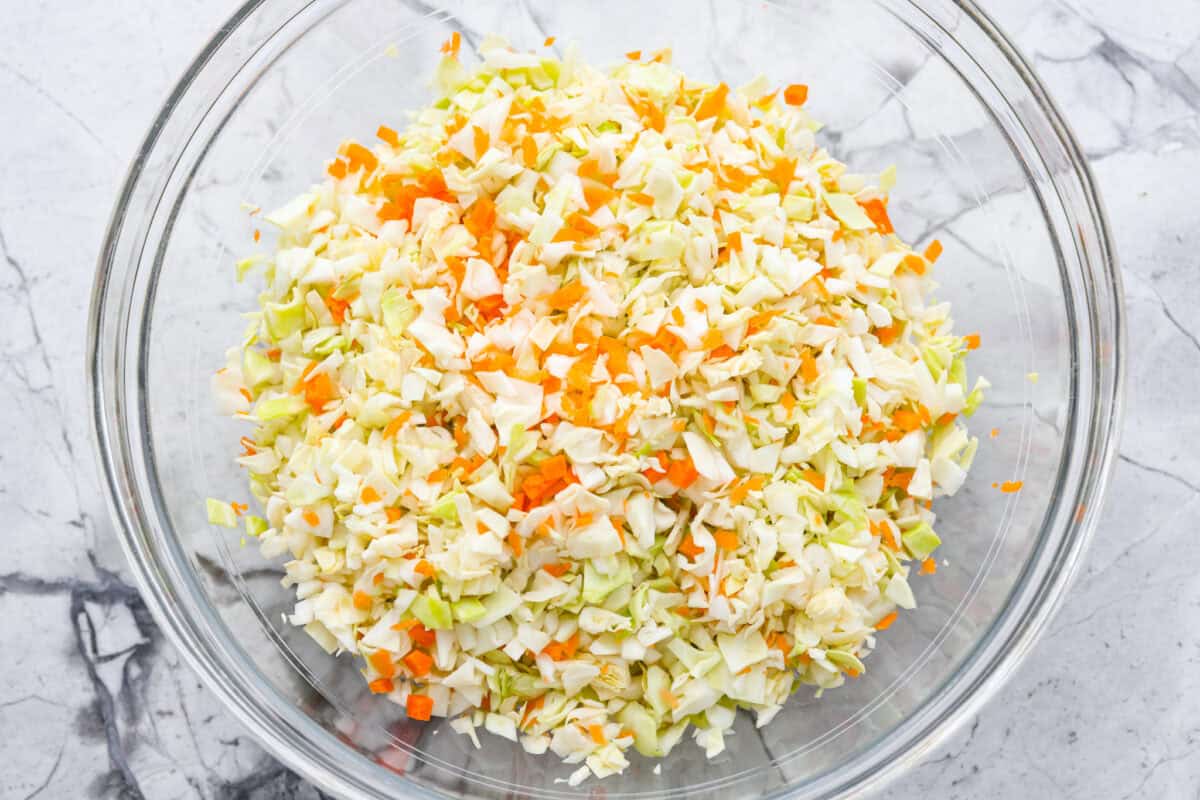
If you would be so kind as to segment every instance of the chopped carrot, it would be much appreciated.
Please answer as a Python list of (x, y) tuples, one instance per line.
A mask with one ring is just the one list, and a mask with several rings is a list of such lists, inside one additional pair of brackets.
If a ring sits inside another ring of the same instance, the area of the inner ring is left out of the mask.
[(569, 472), (569, 467), (565, 455), (560, 453), (544, 460), (540, 466), (541, 474), (546, 478), (552, 480), (558, 480), (564, 478)]
[(261, 239), (261, 230), (257, 229), (254, 229), (253, 234), (253, 241), (258, 243)]
[(881, 541), (885, 546), (894, 551), (898, 551), (899, 547), (892, 532), (889, 524), (885, 521), (869, 521), (869, 527), (871, 532), (880, 537)]
[(593, 741), (598, 745), (602, 746), (608, 742), (604, 734), (602, 726), (598, 724), (593, 724), (588, 726), (588, 732)]
[(801, 375), (806, 383), (812, 383), (816, 381), (819, 376), (819, 374), (815, 359), (811, 352), (806, 350), (803, 354), (801, 360)]
[(689, 487), (699, 478), (699, 474), (694, 465), (690, 457), (681, 460), (672, 462), (667, 469), (667, 478), (674, 484), (681, 489), (685, 489)]
[(305, 400), (315, 413), (320, 413), (328, 402), (338, 399), (338, 391), (327, 373), (322, 372), (311, 378), (304, 385), (304, 392)]
[(883, 478), (884, 486), (890, 488), (899, 488), (907, 491), (915, 470), (910, 469), (897, 469), (890, 467), (884, 471)]
[(693, 560), (703, 552), (703, 549), (696, 544), (691, 534), (687, 533), (683, 538), (677, 548), (678, 552)]
[(434, 577), (436, 573), (436, 569), (431, 563), (424, 559), (420, 559), (414, 567), (415, 572), (430, 578)]
[(936, 262), (942, 253), (943, 251), (943, 247), (939, 240), (934, 239), (923, 252), (924, 259), (930, 263)]
[(893, 233), (894, 229), (888, 214), (886, 202), (879, 198), (873, 198), (866, 201), (860, 201), (860, 204), (868, 217), (873, 222), (880, 233), (887, 234)]
[(990, 438), (997, 438), (1000, 433), (1000, 428), (992, 428), (989, 434)]
[(935, 560), (931, 557), (924, 559), (921, 565), (920, 572), (922, 574), (934, 574), (937, 570), (937, 565)]
[(385, 650), (377, 650), (369, 656), (368, 661), (377, 672), (384, 678), (393, 678), (396, 672), (396, 668), (389, 651)]
[(368, 172), (372, 172), (378, 164), (378, 160), (374, 154), (367, 148), (362, 145), (355, 142), (351, 142), (346, 145), (346, 157), (348, 161), (348, 171), (352, 173), (361, 168)]
[(766, 483), (762, 475), (754, 475), (742, 481), (735, 482), (731, 487), (729, 496), (731, 503), (736, 505), (740, 504), (744, 501), (751, 491), (760, 491)]
[(406, 711), (409, 718), (414, 720), (423, 721), (428, 721), (431, 719), (434, 706), (434, 702), (432, 698), (426, 695), (410, 694), (407, 699), (406, 704)]
[(532, 168), (535, 166), (538, 159), (539, 151), (535, 141), (531, 135), (526, 135), (521, 144), (521, 149), (522, 161), (527, 167)]
[(434, 661), (430, 655), (421, 650), (415, 649), (409, 652), (403, 659), (405, 665), (413, 676), (417, 678), (423, 677), (430, 672)]
[(874, 627), (877, 630), (885, 630), (891, 626), (898, 618), (898, 614), (896, 611), (892, 611), (877, 622)]
[(532, 714), (543, 707), (545, 698), (545, 694), (526, 702), (520, 725), (523, 730), (532, 719)]
[(781, 158), (776, 160), (770, 169), (762, 171), (764, 175), (776, 184), (781, 194), (786, 194), (788, 188), (793, 180), (797, 161), (795, 158)]
[(392, 680), (388, 678), (380, 678), (369, 683), (368, 687), (371, 692), (377, 694), (384, 694), (391, 693), (394, 689), (394, 685)]
[(577, 630), (568, 640), (562, 642), (556, 641), (552, 641), (544, 648), (542, 652), (548, 655), (555, 661), (559, 661), (573, 658), (578, 648), (580, 640), (580, 635)]
[(654, 204), (654, 198), (648, 194), (640, 192), (626, 194), (626, 197), (631, 201), (639, 205), (649, 206)]
[(384, 510), (387, 519), (389, 523), (398, 521), (403, 517), (403, 513), (399, 508), (389, 507)]
[(249, 390), (244, 387), (239, 387), (239, 393), (249, 402), (253, 403), (253, 397)]
[(901, 323), (893, 322), (890, 326), (876, 328), (874, 332), (880, 343), (886, 346), (889, 345), (899, 336), (903, 329)]
[(718, 530), (713, 533), (715, 542), (720, 549), (730, 552), (735, 551), (740, 543), (736, 532), (728, 530)]
[(583, 189), (585, 200), (587, 203), (590, 211), (594, 211), (616, 197), (617, 193), (609, 187), (586, 184)]
[(824, 474), (814, 469), (808, 469), (801, 472), (801, 477), (811, 484), (820, 491), (824, 490), (826, 483)]
[(902, 266), (919, 275), (924, 274), (927, 268), (927, 262), (923, 257), (913, 254), (907, 254), (901, 262)]
[(354, 607), (359, 610), (369, 610), (372, 604), (372, 599), (370, 595), (360, 590), (356, 590), (353, 594), (352, 598)]
[(433, 647), (436, 643), (436, 632), (425, 628), (420, 622), (416, 622), (411, 627), (408, 632), (409, 639), (415, 646), (428, 648)]
[(399, 147), (399, 138), (397, 132), (393, 129), (385, 125), (380, 125), (376, 132), (376, 137), (394, 147)]
[(784, 90), (783, 96), (786, 103), (790, 105), (801, 106), (807, 101), (808, 95), (808, 86), (803, 84), (792, 84), (787, 86)]
[(336, 179), (341, 179), (345, 177), (347, 173), (347, 165), (345, 161), (339, 158), (330, 162), (327, 168), (327, 173)]
[(586, 290), (583, 284), (578, 281), (573, 281), (552, 292), (546, 299), (552, 310), (561, 311), (567, 311), (579, 302)]
[(704, 97), (694, 114), (696, 120), (703, 120), (718, 116), (725, 107), (729, 91), (729, 86), (722, 82)]
[(1023, 481), (1005, 481), (1000, 484), (1000, 490), (1004, 493), (1014, 493), (1020, 491), (1023, 486)]
[(918, 412), (907, 409), (899, 409), (892, 414), (892, 422), (895, 427), (906, 433), (917, 429), (921, 427), (921, 418)]
[(944, 426), (952, 423), (958, 415), (952, 412), (947, 412), (939, 417), (936, 422), (936, 426)]
[(488, 133), (478, 126), (473, 126), (473, 145), (475, 153), (475, 160), (478, 160), (490, 148), (490, 138)]
[(362, 503), (367, 504), (378, 502), (381, 498), (377, 490), (370, 486), (366, 486), (361, 490), (360, 497)]
[(624, 53), (627, 59), (636, 61), (641, 59), (642, 54), (640, 50), (634, 50)]
[(664, 687), (660, 693), (660, 699), (669, 707), (673, 709), (678, 707), (679, 702), (675, 695), (668, 689)]
[(542, 569), (554, 577), (561, 577), (569, 571), (571, 564), (564, 562), (560, 562), (543, 565)]
[(407, 411), (403, 411), (390, 421), (383, 431), (383, 437), (386, 439), (394, 437), (400, 429), (411, 417), (411, 412)]
[(445, 55), (453, 59), (457, 58), (461, 47), (461, 36), (458, 31), (454, 31), (449, 39), (441, 45), (440, 51)]
[(548, 36), (544, 41), (543, 46), (548, 47), (552, 46), (556, 42), (556, 37), (552, 36)]
[(523, 541), (519, 535), (514, 531), (506, 535), (506, 540), (513, 551), (516, 557), (520, 557), (523, 552)]
[(727, 235), (727, 240), (730, 251), (739, 252), (743, 249), (742, 235), (740, 231), (733, 231)]
[(967, 350), (974, 350), (980, 347), (981, 341), (980, 333), (973, 333), (963, 337), (966, 348)]
[(320, 519), (316, 512), (307, 509), (302, 515), (302, 517), (307, 524), (311, 527), (317, 527), (320, 523)]

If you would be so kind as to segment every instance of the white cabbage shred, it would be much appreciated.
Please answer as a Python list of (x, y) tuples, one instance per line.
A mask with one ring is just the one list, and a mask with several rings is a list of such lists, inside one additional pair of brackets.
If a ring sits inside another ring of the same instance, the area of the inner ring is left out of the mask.
[[(761, 79), (742, 91), (695, 82), (672, 67), (665, 54), (602, 71), (576, 61), (520, 52), (490, 38), (474, 71), (447, 55), (439, 72), (441, 97), (400, 134), (382, 127), (376, 147), (346, 142), (322, 182), (264, 218), (278, 227), (273, 255), (242, 261), (238, 271), (265, 270), (266, 288), (246, 338), (213, 382), (222, 409), (255, 425), (240, 459), (264, 513), (245, 522), (268, 556), (283, 558), (297, 601), (291, 617), (328, 651), (358, 654), (372, 690), (406, 706), (412, 718), (455, 717), (453, 728), (478, 742), (478, 728), (579, 765), (569, 782), (623, 771), (630, 746), (647, 756), (665, 756), (689, 729), (710, 758), (723, 751), (738, 708), (753, 710), (764, 725), (800, 683), (830, 689), (861, 673), (878, 631), (914, 604), (910, 565), (934, 570), (934, 498), (961, 487), (977, 446), (961, 422), (978, 405), (987, 382), (968, 385), (964, 358), (979, 338), (954, 335), (948, 307), (932, 301), (929, 269), (941, 246), (916, 253), (893, 233), (886, 212), (891, 179), (854, 176), (814, 142), (814, 125), (794, 90), (768, 94)], [(212, 501), (209, 520), (231, 527), (245, 507)]]

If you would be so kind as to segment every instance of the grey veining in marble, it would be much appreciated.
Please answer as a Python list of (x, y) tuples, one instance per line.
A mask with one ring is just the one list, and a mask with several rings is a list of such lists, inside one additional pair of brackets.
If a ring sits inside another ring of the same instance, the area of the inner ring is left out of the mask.
[[(0, 515), (8, 538), (0, 556), (0, 732), (0, 798), (314, 798), (323, 796), (266, 756), (222, 710), (158, 633), (126, 570), (101, 498), (87, 430), (89, 409), (82, 374), (86, 316), (93, 266), (112, 200), (144, 129), (179, 72), (235, 5), (231, 2), (125, 0), (109, 4), (9, 3), (5, 14), (8, 45), (0, 55), (0, 298), (0, 407), (5, 425), (0, 461)], [(986, 7), (1036, 66), (1085, 147), (1104, 193), (1125, 275), (1130, 348), (1127, 422), (1105, 516), (1078, 582), (1049, 631), (1007, 687), (955, 736), (887, 790), (892, 798), (1124, 797), (1195, 797), (1200, 781), (1200, 548), (1195, 521), (1200, 510), (1200, 413), (1200, 280), (1197, 176), (1200, 172), (1200, 7), (1195, 0), (986, 0)]]

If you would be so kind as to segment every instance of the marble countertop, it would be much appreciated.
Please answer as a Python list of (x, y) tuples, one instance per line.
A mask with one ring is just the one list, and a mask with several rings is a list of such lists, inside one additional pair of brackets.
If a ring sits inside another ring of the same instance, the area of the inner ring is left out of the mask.
[[(115, 192), (153, 114), (187, 62), (236, 4), (231, 0), (124, 0), (118, 3), (10, 4), (6, 14), (9, 44), (0, 55), (0, 94), (6, 111), (0, 133), (0, 289), (8, 309), (0, 318), (0, 408), (7, 423), (0, 459), (0, 514), (10, 529), (0, 568), (0, 607), (5, 645), (0, 667), (0, 798), (310, 798), (323, 796), (269, 758), (216, 703), (159, 633), (127, 574), (99, 488), (87, 423), (90, 410), (83, 378), (85, 326), (93, 267)], [(1200, 542), (1193, 523), (1200, 495), (1200, 417), (1193, 405), (1200, 388), (1200, 274), (1194, 262), (1200, 243), (1192, 186), (1200, 169), (1200, 10), (1193, 0), (1157, 0), (1150, 6), (1110, 0), (984, 0), (984, 4), (1035, 64), (1084, 145), (1104, 193), (1125, 275), (1129, 339), (1127, 422), (1107, 508), (1082, 573), (1049, 631), (1006, 688), (960, 731), (888, 790), (893, 798), (1191, 797), (1200, 783)]]

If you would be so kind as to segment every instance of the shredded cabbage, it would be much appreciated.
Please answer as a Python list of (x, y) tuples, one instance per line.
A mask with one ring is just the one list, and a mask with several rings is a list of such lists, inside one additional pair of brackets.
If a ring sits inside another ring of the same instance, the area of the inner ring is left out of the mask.
[[(379, 128), (379, 145), (343, 144), (322, 182), (265, 217), (279, 229), (274, 254), (238, 262), (239, 280), (260, 265), (265, 285), (248, 331), (212, 383), (223, 410), (253, 424), (239, 459), (264, 510), (243, 523), (268, 556), (290, 555), (285, 583), (297, 592), (291, 619), (328, 652), (360, 655), (371, 691), (403, 704), (414, 720), (444, 715), (479, 747), (478, 728), (579, 765), (570, 784), (623, 771), (629, 747), (648, 757), (666, 756), (688, 733), (710, 758), (723, 751), (739, 707), (766, 725), (799, 684), (830, 689), (863, 672), (882, 621), (916, 605), (909, 568), (940, 546), (931, 501), (962, 486), (978, 445), (961, 423), (982, 401), (986, 380), (969, 387), (966, 362), (979, 337), (955, 335), (946, 305), (932, 302), (930, 272), (941, 245), (916, 253), (894, 233), (886, 211), (895, 169), (874, 178), (853, 175), (816, 144), (800, 86), (776, 94), (763, 77), (736, 91), (691, 80), (661, 56), (605, 70), (519, 51), (488, 37), (477, 69), (463, 67), (452, 43), (436, 74), (441, 97), (401, 132)], [(209, 499), (208, 520), (233, 528), (245, 507)]]

